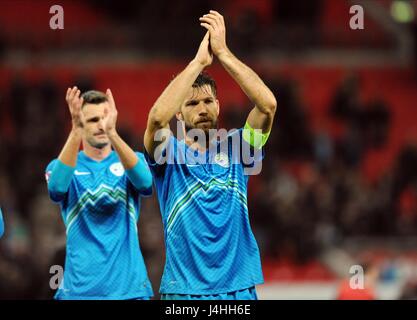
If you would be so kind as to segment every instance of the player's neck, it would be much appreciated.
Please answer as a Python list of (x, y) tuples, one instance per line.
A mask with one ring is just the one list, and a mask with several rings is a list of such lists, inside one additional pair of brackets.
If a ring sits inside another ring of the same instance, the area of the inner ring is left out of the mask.
[(215, 146), (216, 139), (208, 139), (208, 138), (201, 143), (201, 141), (195, 141), (192, 139), (186, 137), (184, 141), (190, 148), (197, 150), (200, 152), (205, 152), (210, 148), (213, 146)]
[(195, 149), (201, 152), (205, 152), (207, 148), (206, 145), (207, 144), (203, 145), (197, 142), (192, 139), (185, 138), (185, 142), (190, 148)]
[(201, 152), (204, 152), (211, 147), (212, 144), (217, 140), (213, 136), (211, 140), (210, 136), (207, 132), (205, 135), (206, 139), (204, 140), (199, 140), (195, 141), (194, 138), (190, 138), (186, 133), (185, 128), (183, 131), (184, 142), (191, 148), (197, 150)]
[(100, 161), (104, 159), (111, 153), (112, 149), (110, 144), (102, 148), (96, 148), (92, 146), (87, 143), (83, 143), (83, 149), (85, 154), (90, 158), (96, 161)]

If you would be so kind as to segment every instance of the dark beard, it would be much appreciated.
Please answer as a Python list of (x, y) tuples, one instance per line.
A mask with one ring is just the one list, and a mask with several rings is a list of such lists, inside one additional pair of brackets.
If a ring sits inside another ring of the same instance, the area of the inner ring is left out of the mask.
[[(204, 129), (196, 127), (191, 126), (191, 125), (184, 122), (185, 132), (185, 133), (188, 137), (189, 131), (190, 131), (194, 129), (200, 129), (204, 131), (205, 136), (205, 140), (207, 144), (211, 143), (209, 142), (212, 138), (210, 135), (210, 134), (209, 130), (218, 129), (218, 124), (217, 120), (213, 120), (212, 122), (212, 126), (209, 127)], [(181, 137), (181, 139), (184, 139), (186, 137)]]
[[(217, 120), (213, 120), (215, 121), (212, 121), (212, 125), (211, 127), (206, 129), (202, 129), (203, 130), (204, 130), (207, 135), (209, 131), (207, 130), (214, 129), (218, 129), (218, 124)], [(187, 135), (189, 131), (193, 129), (201, 129), (201, 128), (194, 127), (189, 124), (186, 122), (184, 122), (184, 124), (185, 130)]]

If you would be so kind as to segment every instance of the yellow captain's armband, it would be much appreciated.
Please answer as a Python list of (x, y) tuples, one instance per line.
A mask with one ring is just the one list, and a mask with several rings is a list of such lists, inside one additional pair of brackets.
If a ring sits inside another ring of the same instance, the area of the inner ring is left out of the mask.
[(270, 132), (266, 133), (262, 133), (262, 129), (253, 129), (246, 121), (243, 131), (243, 139), (248, 143), (255, 148), (260, 149), (264, 146), (268, 139), (270, 134)]

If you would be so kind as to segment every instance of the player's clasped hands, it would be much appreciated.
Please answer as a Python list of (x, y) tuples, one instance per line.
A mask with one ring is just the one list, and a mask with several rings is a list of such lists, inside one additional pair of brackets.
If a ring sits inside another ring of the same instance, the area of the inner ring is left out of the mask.
[(216, 11), (210, 9), (210, 13), (206, 14), (199, 18), (200, 22), (200, 25), (207, 29), (210, 35), (210, 46), (213, 53), (218, 57), (223, 53), (227, 52), (226, 37), (226, 31), (224, 19), (222, 15)]
[(112, 93), (110, 89), (107, 89), (106, 94), (108, 102), (108, 108), (105, 109), (104, 130), (108, 135), (110, 134), (114, 134), (116, 131), (116, 125), (118, 112), (117, 111), (114, 99)]
[(196, 61), (202, 65), (202, 66), (207, 67), (211, 64), (213, 60), (213, 56), (212, 52), (210, 48), (209, 35), (210, 37), (209, 32), (207, 32), (204, 37), (201, 43), (195, 58)]

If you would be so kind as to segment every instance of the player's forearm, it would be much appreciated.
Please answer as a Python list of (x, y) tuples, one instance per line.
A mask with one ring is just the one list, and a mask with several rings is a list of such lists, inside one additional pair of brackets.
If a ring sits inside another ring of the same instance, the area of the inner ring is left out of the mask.
[(73, 129), (70, 133), (68, 138), (61, 152), (58, 157), (59, 160), (64, 164), (71, 167), (75, 167), (77, 162), (77, 158), (82, 139), (82, 134), (81, 130)]
[(144, 161), (139, 159), (137, 155), (117, 133), (113, 132), (108, 135), (114, 149), (118, 155), (121, 162), (126, 171), (127, 176), (136, 189), (141, 190), (150, 188), (152, 185), (152, 176), (150, 171), (147, 165)]
[(248, 97), (262, 113), (269, 114), (275, 113), (277, 103), (274, 95), (255, 72), (236, 57), (233, 54), (229, 49), (225, 49), (222, 53), (218, 55), (218, 59), (227, 71), (239, 85)]
[(77, 161), (78, 153), (82, 138), (81, 130), (73, 129), (70, 134), (59, 156), (58, 155), (58, 160), (52, 170), (50, 178), (48, 184), (48, 190), (52, 193), (58, 195), (64, 194), (67, 192), (70, 185)]
[(188, 90), (192, 85), (199, 73), (203, 71), (204, 66), (194, 59), (188, 65), (167, 87), (155, 103), (150, 112), (148, 122), (148, 128), (150, 127), (164, 128), (180, 109)]
[(136, 154), (128, 145), (118, 134), (117, 132), (113, 132), (108, 134), (109, 139), (115, 151), (118, 155), (121, 162), (126, 171), (132, 168), (137, 164), (138, 160), (138, 158)]

